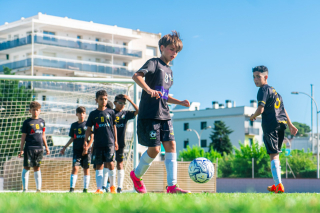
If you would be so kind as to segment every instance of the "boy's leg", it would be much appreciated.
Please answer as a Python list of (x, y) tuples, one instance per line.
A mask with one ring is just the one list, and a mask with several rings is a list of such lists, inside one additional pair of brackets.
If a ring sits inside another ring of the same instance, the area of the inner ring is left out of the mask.
[[(113, 161), (111, 162), (107, 162), (105, 163), (105, 167), (107, 167), (109, 171), (107, 179), (109, 176), (110, 184), (110, 190), (111, 192), (114, 191), (113, 188), (115, 189), (115, 183), (116, 171), (114, 167), (114, 163)], [(112, 187), (112, 191), (111, 189)]]
[(84, 189), (85, 189), (87, 190), (89, 186), (90, 182), (90, 170), (89, 168), (85, 168), (83, 169), (84, 173), (84, 179), (83, 177), (84, 185)]
[(28, 189), (29, 173), (30, 167), (26, 167), (26, 165), (23, 169), (22, 174), (22, 179), (23, 191), (27, 191)]
[(34, 176), (36, 184), (36, 187), (37, 191), (40, 191), (42, 186), (42, 181), (40, 167), (35, 166), (34, 168), (33, 166), (34, 172)]
[(117, 176), (118, 180), (118, 193), (120, 193), (123, 187), (124, 177), (125, 173), (124, 172), (123, 165), (123, 161), (119, 162), (117, 160), (117, 162), (118, 178)]
[(112, 193), (116, 193), (115, 182), (115, 178), (116, 172), (114, 167), (114, 163), (115, 157), (114, 147), (113, 146), (111, 147), (107, 147), (107, 148), (104, 153), (104, 167), (107, 168), (108, 168), (108, 177), (106, 177), (107, 180), (109, 176), (110, 184), (110, 192)]
[(275, 183), (275, 187), (276, 186), (281, 183), (282, 183), (281, 180), (281, 169), (279, 157), (279, 156), (278, 152), (277, 154), (270, 154), (271, 166), (272, 175)]
[(140, 161), (137, 167), (134, 171), (135, 176), (140, 179), (144, 175), (151, 165), (153, 161), (160, 151), (161, 149), (160, 145), (155, 147), (148, 147), (147, 151), (144, 152), (140, 159)]
[(42, 180), (40, 168), (41, 163), (43, 156), (43, 149), (37, 149), (33, 150), (33, 158), (31, 162), (31, 164), (34, 169), (34, 176), (36, 184), (37, 192), (40, 192), (42, 185)]
[(103, 173), (103, 164), (98, 164), (98, 163), (97, 161), (96, 168), (96, 179), (97, 189), (100, 190), (102, 189)]
[(72, 173), (70, 177), (70, 192), (74, 190), (76, 183), (77, 179), (77, 175), (79, 168), (79, 166), (75, 166), (75, 164), (72, 169)]
[(167, 174), (167, 182), (168, 186), (173, 186), (177, 184), (177, 162), (176, 149), (176, 145), (175, 141), (164, 141), (163, 144), (165, 151), (165, 163)]
[(109, 188), (108, 184), (109, 176), (109, 172), (110, 172), (108, 167), (106, 166), (104, 166), (103, 171), (103, 184), (102, 188), (108, 190), (107, 188)]

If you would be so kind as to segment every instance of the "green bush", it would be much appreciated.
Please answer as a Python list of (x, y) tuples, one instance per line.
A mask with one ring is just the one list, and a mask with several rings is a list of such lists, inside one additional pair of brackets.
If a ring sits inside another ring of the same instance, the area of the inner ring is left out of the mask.
[(212, 162), (215, 163), (217, 158), (221, 158), (222, 157), (221, 154), (213, 150), (212, 150), (209, 152), (205, 152), (204, 149), (198, 146), (193, 146), (191, 149), (190, 146), (189, 147), (188, 145), (186, 150), (180, 151), (178, 159), (179, 160), (181, 161), (183, 158), (183, 161), (191, 161), (199, 157), (204, 157), (208, 159)]

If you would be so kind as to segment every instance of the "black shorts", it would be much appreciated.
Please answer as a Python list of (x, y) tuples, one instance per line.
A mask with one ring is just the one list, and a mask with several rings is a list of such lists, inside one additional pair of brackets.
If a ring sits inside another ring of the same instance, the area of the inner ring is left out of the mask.
[(43, 156), (43, 149), (25, 149), (24, 152), (24, 162), (23, 166), (26, 167), (40, 167)]
[(99, 147), (95, 148), (94, 146), (94, 150), (93, 150), (91, 163), (95, 165), (101, 165), (106, 162), (110, 162), (114, 161), (115, 157), (115, 155), (114, 146), (110, 147)]
[(123, 162), (124, 158), (124, 147), (119, 147), (119, 148), (116, 152), (116, 158), (115, 156), (116, 161), (120, 163), (121, 162)]
[(84, 169), (88, 169), (90, 165), (91, 155), (90, 151), (89, 153), (83, 156), (82, 157), (82, 152), (81, 150), (77, 151), (79, 150), (74, 150), (73, 157), (73, 167), (76, 166), (80, 166)]
[(274, 154), (283, 152), (281, 150), (281, 149), (283, 142), (285, 133), (286, 125), (281, 123), (275, 128), (276, 129), (266, 132), (264, 132), (263, 138), (267, 151), (268, 154)]
[(138, 140), (139, 144), (144, 145), (142, 146), (153, 147), (160, 146), (162, 141), (173, 141), (175, 140), (174, 135), (172, 121), (170, 120), (166, 120), (144, 119), (138, 119), (137, 128)]

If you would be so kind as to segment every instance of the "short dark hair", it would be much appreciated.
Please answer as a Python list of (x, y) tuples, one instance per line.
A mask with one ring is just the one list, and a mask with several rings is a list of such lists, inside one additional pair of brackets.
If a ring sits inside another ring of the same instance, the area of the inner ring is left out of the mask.
[(86, 112), (86, 108), (82, 106), (79, 106), (78, 108), (77, 106), (76, 113), (81, 113)]
[(100, 98), (98, 97), (101, 96), (108, 96), (107, 92), (104, 90), (100, 90), (96, 92), (96, 99)]
[(112, 102), (108, 100), (106, 107), (110, 109), (113, 109), (114, 107)]
[(177, 48), (177, 52), (180, 52), (182, 50), (183, 46), (182, 40), (180, 38), (180, 34), (176, 31), (172, 31), (172, 33), (164, 36), (160, 39), (158, 43), (160, 51), (161, 53), (161, 46), (162, 44), (165, 48), (166, 47), (171, 44)]
[(120, 95), (115, 96), (115, 101), (122, 100), (126, 100), (126, 99), (123, 94), (118, 94)]
[(31, 102), (29, 107), (31, 108), (29, 109), (41, 109), (41, 104), (38, 102), (37, 101), (33, 101), (34, 102)]
[(268, 68), (266, 66), (262, 65), (258, 66), (257, 66), (253, 68), (252, 67), (252, 72), (256, 72), (257, 71), (262, 73), (267, 72), (268, 72)]

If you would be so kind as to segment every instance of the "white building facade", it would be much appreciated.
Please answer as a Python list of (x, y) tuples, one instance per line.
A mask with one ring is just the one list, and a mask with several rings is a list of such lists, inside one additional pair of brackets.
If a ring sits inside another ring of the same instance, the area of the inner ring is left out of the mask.
[[(177, 144), (177, 154), (189, 145), (190, 147), (199, 145), (207, 151), (211, 141), (210, 136), (214, 127), (215, 122), (223, 121), (229, 129), (234, 130), (229, 136), (232, 145), (239, 148), (239, 142), (249, 145), (256, 141), (261, 145), (263, 145), (263, 134), (261, 124), (261, 115), (253, 122), (249, 119), (256, 109), (256, 102), (252, 100), (251, 106), (234, 107), (230, 101), (226, 101), (226, 107), (222, 104), (218, 105), (217, 102), (213, 102), (213, 107), (202, 110), (188, 110), (188, 107), (184, 110), (178, 109), (177, 111), (173, 110), (173, 123), (175, 139)], [(200, 137), (200, 142), (197, 135), (197, 133)]]
[[(131, 29), (95, 23), (91, 21), (84, 21), (76, 20), (66, 17), (59, 17), (38, 13), (37, 15), (10, 23), (6, 23), (0, 26), (0, 74), (3, 73), (4, 67), (8, 67), (17, 75), (50, 76), (77, 77), (118, 78), (126, 78), (131, 79), (133, 75), (149, 58), (160, 57), (160, 52), (158, 46), (158, 42), (162, 34), (149, 33)], [(71, 124), (77, 120), (74, 114), (76, 107), (83, 104), (87, 109), (87, 113), (96, 108), (94, 96), (96, 90), (88, 84), (82, 83), (77, 84), (59, 83), (34, 82), (33, 87), (37, 95), (35, 99), (41, 103), (43, 108), (47, 109), (58, 115), (53, 119), (47, 121), (47, 134), (63, 135), (67, 135)], [(109, 99), (113, 102), (113, 97), (121, 92), (121, 89), (115, 87), (114, 90), (108, 91)], [(63, 93), (69, 98), (59, 102), (55, 99)], [(59, 116), (59, 112), (68, 109), (72, 112), (67, 115)], [(81, 98), (72, 98), (71, 93), (82, 94)], [(133, 126), (132, 123), (128, 126), (128, 131), (133, 133)], [(143, 152), (144, 148), (140, 147), (138, 152)], [(92, 91), (89, 95), (83, 91)]]

